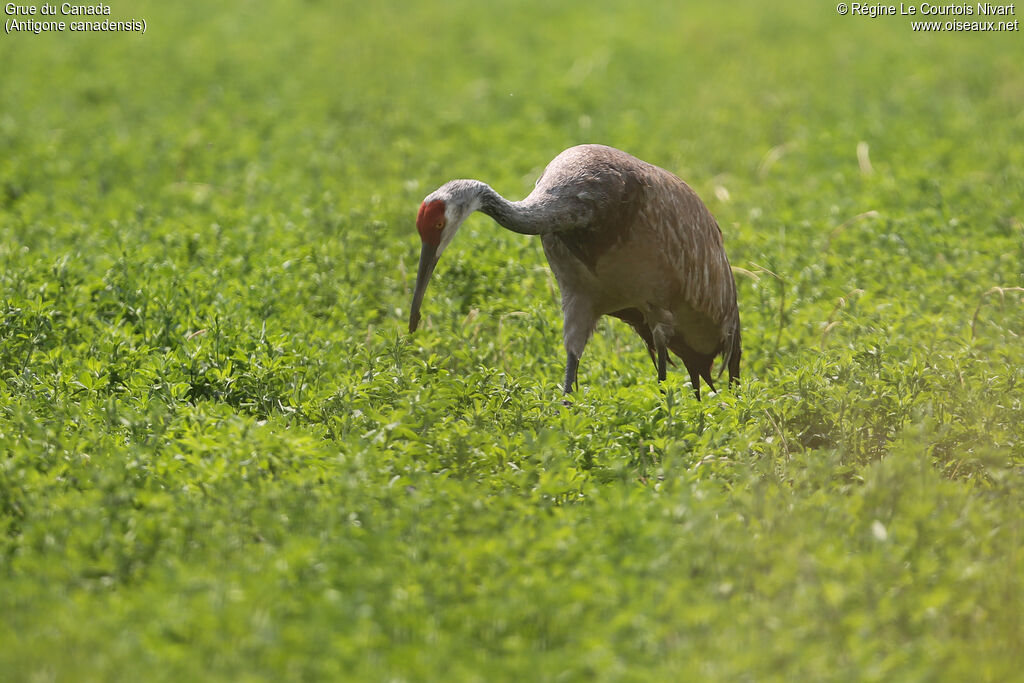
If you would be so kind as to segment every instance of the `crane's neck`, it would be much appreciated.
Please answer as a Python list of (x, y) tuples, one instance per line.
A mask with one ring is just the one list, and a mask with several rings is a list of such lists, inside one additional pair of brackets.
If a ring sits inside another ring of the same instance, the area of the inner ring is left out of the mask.
[(579, 195), (567, 194), (535, 189), (529, 196), (518, 202), (508, 201), (486, 184), (477, 180), (461, 179), (450, 181), (424, 199), (425, 205), (435, 201), (442, 201), (447, 205), (446, 214), (448, 225), (457, 227), (471, 213), (478, 210), (490, 216), (505, 228), (517, 233), (535, 235), (581, 227), (588, 224), (593, 214), (592, 206)]
[(572, 202), (561, 201), (547, 195), (538, 195), (535, 191), (523, 200), (516, 202), (508, 201), (487, 185), (481, 184), (479, 210), (491, 217), (505, 228), (517, 233), (532, 235), (543, 234), (578, 226), (582, 217), (576, 205)]
[(504, 227), (514, 232), (533, 235), (547, 232), (550, 227), (546, 221), (543, 211), (525, 201), (513, 202), (507, 200), (486, 184), (482, 184), (479, 197), (480, 201), (479, 210), (488, 215)]

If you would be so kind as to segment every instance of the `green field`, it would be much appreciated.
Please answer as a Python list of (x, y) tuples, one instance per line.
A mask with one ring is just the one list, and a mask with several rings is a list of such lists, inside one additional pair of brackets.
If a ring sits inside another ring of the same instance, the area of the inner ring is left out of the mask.
[[(908, 17), (839, 16), (833, 3), (479, 2), (132, 2), (112, 3), (110, 20), (145, 19), (146, 33), (14, 33), (0, 36), (0, 681), (369, 680), (1024, 681), (1024, 42), (1020, 32), (913, 32)], [(548, 159), (582, 141), (613, 145), (677, 173), (696, 189), (720, 222), (738, 285), (745, 348), (742, 385), (695, 401), (681, 366), (659, 387), (642, 343), (623, 323), (605, 318), (585, 353), (573, 406), (561, 404), (563, 357), (558, 292), (537, 239), (509, 233), (480, 213), (469, 219), (437, 268), (416, 334), (406, 332), (419, 243), (414, 223), (419, 200), (449, 178), (481, 178), (511, 200), (525, 197)]]

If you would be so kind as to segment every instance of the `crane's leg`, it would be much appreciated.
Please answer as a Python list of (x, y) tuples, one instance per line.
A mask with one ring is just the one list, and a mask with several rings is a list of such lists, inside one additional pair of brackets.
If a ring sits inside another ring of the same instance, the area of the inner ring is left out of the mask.
[(741, 341), (741, 336), (738, 326), (732, 338), (732, 349), (729, 355), (728, 369), (729, 375), (729, 382), (730, 386), (739, 383), (740, 377)]
[(568, 350), (564, 386), (564, 393), (567, 394), (571, 393), (577, 381), (577, 373), (579, 361), (579, 356)]
[(577, 383), (577, 373), (580, 359), (584, 349), (596, 325), (597, 317), (591, 312), (590, 307), (575, 299), (567, 300), (563, 297), (564, 341), (567, 357), (564, 390), (564, 394), (571, 394)]
[(700, 376), (699, 372), (694, 366), (689, 369), (690, 380), (697, 400), (700, 401)]
[(627, 323), (641, 338), (644, 342), (655, 370), (658, 371), (658, 359), (654, 344), (653, 334), (646, 321), (642, 312), (636, 308), (626, 308), (608, 314), (620, 319)]
[(651, 328), (657, 359), (656, 367), (659, 382), (667, 380), (668, 345), (673, 333), (673, 318), (670, 312), (663, 310), (652, 310), (647, 313), (648, 324)]

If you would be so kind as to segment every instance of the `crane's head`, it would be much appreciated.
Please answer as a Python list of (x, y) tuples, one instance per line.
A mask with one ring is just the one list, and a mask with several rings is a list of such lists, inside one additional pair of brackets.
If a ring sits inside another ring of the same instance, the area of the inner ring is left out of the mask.
[(455, 180), (447, 183), (426, 197), (420, 206), (416, 222), (422, 245), (409, 322), (410, 333), (416, 330), (420, 319), (419, 311), (427, 285), (441, 254), (451, 241), (466, 217), (481, 207), (481, 197), (487, 186), (479, 181)]

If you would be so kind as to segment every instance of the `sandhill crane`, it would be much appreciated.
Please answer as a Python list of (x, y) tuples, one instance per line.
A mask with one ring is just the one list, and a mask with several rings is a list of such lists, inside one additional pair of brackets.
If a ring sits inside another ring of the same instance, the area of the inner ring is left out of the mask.
[(714, 391), (710, 369), (715, 356), (721, 353), (731, 381), (738, 381), (741, 350), (740, 325), (735, 285), (718, 224), (695, 192), (674, 174), (611, 147), (587, 144), (566, 149), (549, 163), (532, 192), (522, 201), (510, 202), (479, 180), (452, 180), (425, 197), (419, 209), (416, 225), (423, 242), (409, 321), (410, 333), (418, 327), (422, 298), (437, 262), (466, 217), (478, 209), (512, 232), (541, 236), (543, 248), (561, 291), (567, 360), (563, 390), (569, 395), (576, 383), (579, 360), (600, 316), (608, 314), (627, 322), (644, 340), (660, 381), (665, 380), (669, 349), (683, 361), (698, 399), (702, 377)]

